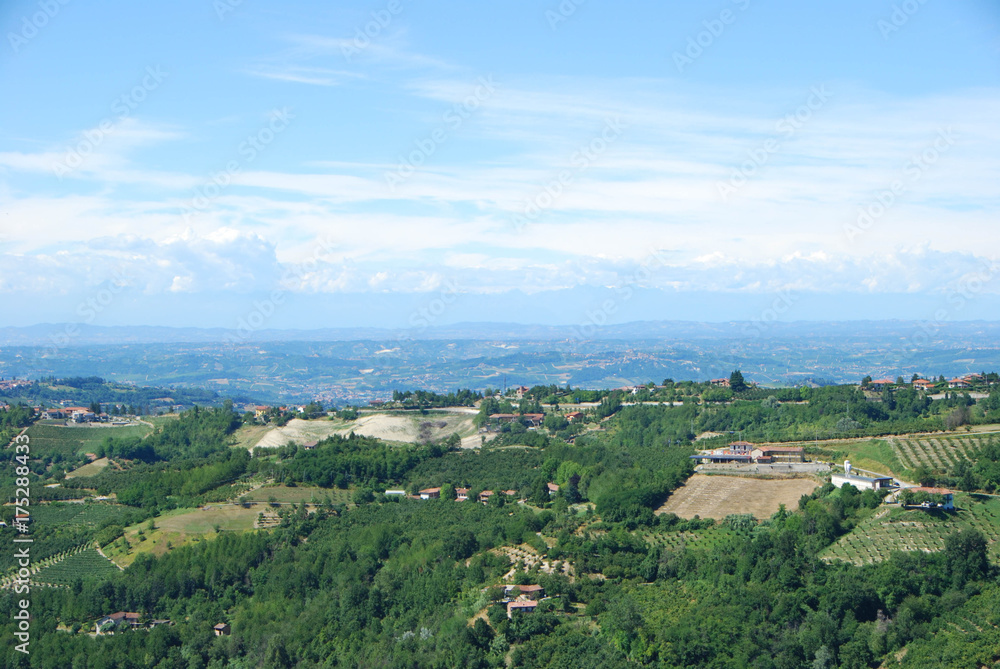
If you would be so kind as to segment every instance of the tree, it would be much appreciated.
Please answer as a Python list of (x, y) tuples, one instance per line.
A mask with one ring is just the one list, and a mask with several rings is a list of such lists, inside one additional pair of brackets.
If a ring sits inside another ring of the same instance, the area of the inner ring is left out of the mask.
[(987, 552), (988, 545), (983, 534), (974, 528), (963, 528), (945, 537), (945, 553), (954, 588), (961, 589), (967, 582), (982, 580), (988, 576), (990, 570)]
[(731, 390), (735, 393), (741, 392), (747, 388), (745, 380), (740, 370), (737, 369), (732, 372), (729, 379)]
[(451, 531), (446, 537), (444, 543), (444, 552), (455, 560), (460, 560), (465, 559), (473, 555), (478, 550), (478, 544), (474, 534), (471, 530), (464, 528), (460, 528)]
[(550, 497), (547, 482), (543, 477), (538, 477), (533, 485), (531, 499), (532, 503), (538, 506), (543, 506), (550, 501)]
[(440, 495), (440, 499), (445, 500), (453, 501), (457, 498), (457, 494), (455, 489), (453, 485), (449, 483), (446, 483), (441, 486)]
[(573, 474), (567, 481), (564, 491), (564, 496), (567, 503), (574, 504), (581, 501), (581, 497), (578, 486), (580, 478), (580, 475)]

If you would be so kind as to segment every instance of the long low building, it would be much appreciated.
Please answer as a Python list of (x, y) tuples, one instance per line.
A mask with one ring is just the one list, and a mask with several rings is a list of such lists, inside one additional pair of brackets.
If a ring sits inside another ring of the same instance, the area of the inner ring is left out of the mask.
[(762, 446), (752, 450), (752, 456), (756, 462), (765, 463), (800, 463), (805, 461), (804, 450), (802, 447), (779, 446)]
[(893, 479), (890, 477), (869, 477), (861, 476), (851, 473), (835, 473), (831, 475), (831, 481), (833, 485), (839, 488), (847, 484), (851, 485), (859, 490), (878, 490), (889, 487), (893, 487)]

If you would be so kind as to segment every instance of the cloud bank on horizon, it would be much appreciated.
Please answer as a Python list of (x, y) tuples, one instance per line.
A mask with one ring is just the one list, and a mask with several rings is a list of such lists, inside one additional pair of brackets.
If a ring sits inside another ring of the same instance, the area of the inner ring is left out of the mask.
[[(303, 0), (269, 6), (237, 0), (187, 1), (160, 7), (14, 2), (0, 10), (0, 72), (12, 103), (0, 107), (0, 297), (17, 310), (3, 324), (80, 320), (84, 310), (91, 322), (232, 326), (261, 295), (316, 297), (335, 309), (338, 296), (463, 295), (440, 321), (457, 322), (480, 314), (461, 305), (513, 295), (569, 295), (579, 303), (559, 316), (572, 321), (609, 290), (660, 291), (668, 308), (671, 296), (712, 296), (684, 314), (700, 320), (729, 320), (733, 295), (755, 301), (790, 292), (848, 318), (858, 297), (897, 306), (900, 293), (913, 297), (891, 317), (934, 318), (934, 305), (960, 291), (970, 308), (950, 310), (948, 318), (988, 317), (1000, 292), (997, 223), (1000, 204), (1000, 9), (985, 0), (839, 3), (831, 8), (732, 0), (681, 8), (650, 2), (511, 2), (497, 8), (394, 0), (334, 7)], [(78, 307), (111, 286), (136, 296), (128, 313)], [(371, 318), (354, 308), (337, 316), (337, 326), (406, 323), (411, 311)], [(298, 310), (275, 310), (268, 327), (321, 325)], [(553, 312), (527, 302), (514, 321), (549, 322)], [(158, 313), (157, 299), (175, 306)]]

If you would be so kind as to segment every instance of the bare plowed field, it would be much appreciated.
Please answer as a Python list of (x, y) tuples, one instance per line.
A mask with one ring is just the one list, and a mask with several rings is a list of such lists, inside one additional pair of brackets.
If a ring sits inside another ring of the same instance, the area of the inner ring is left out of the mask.
[(814, 479), (761, 479), (693, 474), (684, 485), (672, 493), (668, 500), (657, 510), (656, 514), (673, 513), (680, 517), (688, 519), (695, 517), (721, 519), (731, 514), (752, 514), (759, 519), (769, 518), (783, 504), (790, 510), (796, 509), (800, 496), (811, 493), (819, 485)]

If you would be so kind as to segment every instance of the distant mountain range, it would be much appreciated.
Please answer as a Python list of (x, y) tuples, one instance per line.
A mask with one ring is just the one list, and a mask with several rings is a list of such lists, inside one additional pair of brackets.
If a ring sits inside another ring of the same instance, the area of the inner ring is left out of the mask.
[(101, 326), (67, 323), (0, 328), (0, 346), (32, 346), (57, 347), (95, 345), (168, 343), (223, 343), (424, 340), (643, 341), (782, 339), (791, 338), (913, 338), (914, 344), (955, 343), (981, 338), (979, 344), (985, 346), (995, 343), (1000, 335), (1000, 321), (965, 321), (930, 323), (900, 320), (862, 320), (858, 321), (806, 321), (782, 322), (740, 321), (715, 323), (683, 321), (642, 321), (601, 326), (595, 324), (562, 326), (510, 323), (473, 322), (423, 328), (353, 328), (236, 330), (219, 328), (144, 326)]

